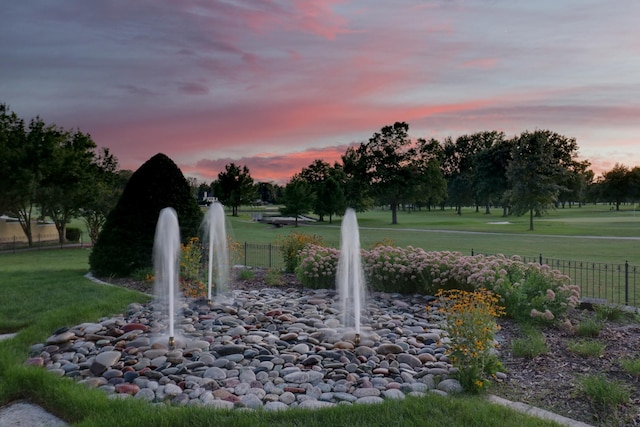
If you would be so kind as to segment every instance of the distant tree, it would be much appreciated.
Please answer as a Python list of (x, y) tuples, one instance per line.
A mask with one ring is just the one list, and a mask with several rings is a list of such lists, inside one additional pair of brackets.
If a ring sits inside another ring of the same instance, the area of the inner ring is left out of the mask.
[(91, 241), (94, 245), (110, 211), (115, 207), (127, 183), (133, 172), (129, 170), (118, 170), (118, 161), (116, 157), (110, 153), (109, 148), (103, 148), (96, 157), (92, 165), (91, 176), (90, 181), (91, 185), (91, 189), (80, 211), (80, 215), (84, 220)]
[(601, 182), (601, 193), (605, 200), (614, 203), (617, 211), (619, 212), (620, 204), (628, 200), (631, 195), (631, 176), (629, 168), (624, 165), (616, 163), (612, 169), (603, 173), (602, 176), (603, 178)]
[(276, 199), (276, 185), (270, 182), (260, 182), (256, 184), (256, 191), (260, 199), (263, 203), (267, 203), (271, 204), (275, 203)]
[(322, 189), (330, 175), (330, 170), (331, 166), (325, 161), (317, 159), (307, 167), (303, 168), (299, 174), (300, 178), (307, 182), (310, 190), (314, 196), (313, 198), (314, 202), (311, 210), (319, 217), (319, 221), (324, 221), (324, 216), (329, 214), (326, 207), (325, 200), (322, 193)]
[(176, 164), (164, 154), (159, 153), (152, 157), (133, 173), (115, 207), (109, 214), (89, 257), (90, 269), (99, 277), (106, 277), (110, 276), (121, 277), (129, 275), (136, 270), (152, 268), (152, 255), (155, 230), (159, 214), (162, 209), (168, 207), (174, 208), (178, 217), (182, 240), (186, 242), (191, 237), (197, 236), (202, 217), (202, 213), (192, 193), (188, 182)]
[(348, 147), (345, 153), (341, 158), (342, 162), (344, 198), (346, 206), (352, 208), (358, 212), (362, 212), (370, 208), (372, 204), (372, 200), (370, 182), (370, 178), (367, 173), (366, 152), (366, 148), (365, 144), (361, 144), (356, 148), (352, 147)]
[(284, 206), (279, 210), (283, 215), (295, 217), (295, 226), (298, 227), (298, 217), (301, 215), (307, 214), (311, 209), (314, 203), (312, 190), (307, 182), (298, 175), (295, 175), (287, 184), (284, 189), (282, 202)]
[(557, 181), (557, 176), (561, 173), (561, 168), (555, 160), (554, 146), (549, 140), (547, 132), (541, 131), (536, 131), (532, 133), (524, 132), (513, 141), (512, 159), (507, 169), (507, 176), (510, 186), (508, 195), (512, 211), (515, 215), (521, 215), (528, 212), (530, 217), (529, 230), (534, 230), (534, 212), (542, 213), (552, 206), (562, 188)]
[(414, 188), (413, 203), (419, 205), (424, 204), (429, 207), (440, 203), (445, 200), (447, 192), (446, 182), (441, 170), (441, 161), (443, 154), (442, 148), (439, 142), (434, 139), (426, 140), (420, 137), (417, 141), (417, 147), (415, 165), (417, 185)]
[(640, 166), (635, 166), (630, 172), (630, 177), (629, 181), (630, 189), (630, 196), (633, 201), (636, 202), (640, 201)]
[(339, 181), (333, 176), (329, 176), (323, 183), (318, 192), (316, 197), (322, 199), (324, 212), (329, 216), (329, 223), (332, 223), (332, 219), (334, 215), (342, 215), (346, 209), (344, 193), (342, 186)]
[(381, 204), (389, 205), (392, 216), (391, 224), (397, 224), (397, 211), (400, 204), (410, 200), (420, 182), (419, 168), (416, 162), (416, 151), (408, 134), (409, 125), (404, 122), (397, 122), (392, 125), (383, 127), (380, 132), (376, 132), (364, 146), (364, 160), (369, 183), (372, 193)]
[(442, 167), (443, 173), (447, 181), (448, 197), (448, 202), (455, 207), (458, 214), (462, 213), (461, 207), (475, 203), (477, 209), (479, 202), (474, 186), (474, 169), (476, 166), (476, 154), (490, 147), (504, 136), (501, 132), (488, 132), (480, 132), (469, 135), (461, 135), (454, 141), (449, 138), (445, 139), (444, 146), (444, 155), (442, 163)]
[(45, 174), (37, 191), (37, 198), (41, 213), (51, 218), (55, 225), (59, 235), (59, 242), (64, 243), (66, 236), (66, 225), (75, 217), (79, 216), (81, 209), (88, 201), (93, 190), (92, 167), (95, 155), (94, 150), (96, 146), (89, 135), (78, 131), (71, 133), (57, 128), (52, 139), (51, 156), (45, 170)]
[(507, 168), (512, 156), (512, 147), (511, 140), (504, 139), (504, 134), (498, 133), (494, 142), (491, 146), (483, 149), (476, 153), (474, 161), (475, 165), (473, 172), (473, 185), (477, 199), (484, 203), (485, 207), (485, 213), (490, 215), (490, 207), (492, 203), (500, 203), (503, 208), (503, 216), (507, 216), (507, 205), (504, 195), (508, 188)]
[(5, 213), (17, 217), (30, 246), (33, 246), (32, 220), (39, 212), (39, 218), (51, 217), (57, 228), (60, 242), (64, 242), (66, 225), (79, 211), (91, 189), (90, 171), (96, 147), (90, 136), (79, 131), (71, 132), (45, 122), (39, 117), (32, 119), (26, 128), (24, 122), (4, 104), (0, 104), (0, 163), (0, 206)]
[(211, 184), (215, 195), (221, 203), (232, 208), (232, 216), (238, 216), (238, 206), (251, 204), (257, 197), (254, 186), (253, 179), (247, 166), (238, 167), (235, 163), (231, 163), (225, 166), (225, 171), (218, 174), (218, 179)]

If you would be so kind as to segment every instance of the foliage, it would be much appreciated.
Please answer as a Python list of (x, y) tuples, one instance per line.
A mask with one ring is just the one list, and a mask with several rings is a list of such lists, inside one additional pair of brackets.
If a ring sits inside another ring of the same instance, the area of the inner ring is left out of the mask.
[(640, 358), (635, 358), (637, 359), (621, 359), (620, 363), (623, 369), (628, 373), (634, 376), (639, 377), (640, 377)]
[(549, 131), (536, 131), (532, 133), (524, 132), (516, 139), (512, 152), (512, 159), (507, 168), (507, 175), (510, 186), (509, 197), (513, 214), (520, 215), (528, 212), (530, 218), (529, 230), (533, 230), (534, 225), (533, 220), (534, 213), (541, 214), (554, 204), (562, 190), (567, 189), (562, 185), (567, 167), (575, 165), (572, 160), (577, 154), (577, 146), (574, 139), (570, 139)]
[(280, 210), (281, 214), (288, 216), (293, 216), (295, 219), (295, 226), (298, 227), (298, 217), (310, 211), (313, 205), (315, 196), (312, 191), (308, 183), (298, 176), (294, 176), (290, 182), (285, 187), (282, 201), (284, 206)]
[(545, 338), (539, 329), (529, 326), (523, 326), (525, 337), (521, 339), (517, 339), (512, 342), (512, 352), (514, 356), (531, 359), (539, 355), (548, 353), (548, 349)]
[(80, 228), (72, 227), (67, 227), (65, 233), (65, 237), (67, 241), (73, 242), (77, 242), (81, 239), (82, 232)]
[(295, 271), (298, 278), (303, 285), (314, 289), (321, 288), (334, 288), (336, 283), (336, 275), (339, 258), (339, 250), (314, 244), (306, 244), (299, 252), (300, 263)]
[(598, 337), (602, 327), (601, 322), (595, 319), (589, 318), (584, 320), (580, 321), (576, 327), (576, 335), (583, 337)]
[(52, 124), (47, 124), (39, 116), (31, 120), (28, 125), (4, 104), (0, 104), (0, 213), (6, 213), (18, 218), (30, 246), (33, 246), (32, 223), (38, 210), (42, 217), (49, 216), (57, 228), (60, 243), (64, 243), (66, 226), (77, 214), (91, 193), (91, 168), (96, 156), (95, 150), (96, 146), (89, 135), (78, 131), (69, 131)]
[(485, 390), (488, 383), (487, 376), (495, 375), (501, 367), (495, 352), (494, 334), (500, 329), (495, 320), (503, 314), (503, 309), (498, 303), (498, 297), (490, 291), (480, 289), (472, 292), (460, 290), (441, 290), (436, 295), (440, 304), (438, 312), (446, 316), (445, 330), (448, 334), (450, 341), (448, 352), (451, 363), (459, 369), (455, 375), (466, 392), (477, 393)]
[(90, 256), (91, 269), (97, 276), (125, 276), (137, 269), (152, 266), (152, 251), (156, 225), (160, 211), (166, 207), (173, 207), (178, 215), (181, 235), (184, 241), (193, 236), (197, 236), (199, 226), (202, 219), (202, 213), (192, 195), (189, 184), (178, 167), (165, 154), (157, 154), (146, 162), (131, 176), (123, 193), (116, 206), (109, 214)]
[(279, 246), (283, 256), (285, 265), (285, 272), (293, 274), (300, 263), (300, 252), (307, 244), (322, 245), (323, 241), (321, 236), (316, 235), (312, 235), (296, 232), (291, 232), (289, 235), (280, 237), (277, 243)]
[(620, 306), (608, 304), (597, 304), (593, 306), (597, 319), (602, 320), (616, 321), (622, 319), (625, 315), (625, 313)]
[(250, 175), (250, 171), (246, 165), (242, 167), (235, 165), (235, 163), (231, 163), (225, 166), (225, 171), (218, 174), (218, 179), (213, 182), (211, 186), (215, 195), (221, 203), (232, 208), (232, 216), (238, 216), (238, 209), (240, 205), (247, 205), (253, 203), (257, 197), (253, 179)]
[[(429, 252), (411, 246), (404, 248), (380, 245), (368, 250), (361, 250), (362, 261), (367, 283), (374, 290), (387, 292), (433, 294), (439, 289), (455, 289), (471, 291), (479, 289), (489, 289), (499, 295), (508, 315), (521, 320), (530, 319), (537, 322), (550, 323), (578, 304), (579, 288), (571, 284), (568, 277), (546, 266), (533, 263), (525, 264), (518, 257), (508, 258), (501, 256), (464, 256), (458, 252), (436, 251)], [(325, 287), (334, 282), (339, 254), (335, 249), (310, 246), (306, 247), (301, 241), (300, 263), (296, 272), (305, 285), (311, 287)]]
[(617, 406), (628, 402), (630, 398), (630, 392), (624, 384), (616, 380), (610, 380), (606, 378), (605, 374), (601, 373), (599, 374), (583, 376), (580, 381), (580, 390), (603, 415), (609, 412), (616, 412)]
[(248, 280), (253, 278), (255, 274), (254, 273), (251, 269), (247, 268), (242, 268), (238, 270), (237, 274), (237, 278), (240, 280)]
[(277, 269), (271, 268), (267, 269), (265, 277), (265, 283), (269, 286), (282, 286), (284, 283), (282, 277), (281, 271)]
[(568, 350), (581, 356), (586, 357), (600, 357), (603, 353), (606, 345), (596, 340), (581, 339), (577, 340), (570, 341), (567, 345)]

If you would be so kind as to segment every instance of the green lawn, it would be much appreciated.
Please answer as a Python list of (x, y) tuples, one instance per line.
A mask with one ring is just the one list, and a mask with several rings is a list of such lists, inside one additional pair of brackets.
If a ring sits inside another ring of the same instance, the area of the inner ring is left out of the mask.
[(93, 283), (84, 277), (88, 267), (87, 262), (89, 251), (85, 249), (52, 249), (0, 255), (0, 324), (3, 332), (18, 331), (17, 337), (0, 342), (0, 406), (18, 399), (25, 399), (39, 404), (52, 413), (77, 426), (212, 426), (376, 426), (400, 425), (407, 426), (518, 426), (527, 427), (556, 425), (551, 423), (523, 415), (487, 402), (480, 398), (463, 396), (447, 398), (435, 395), (422, 398), (408, 398), (402, 402), (388, 401), (383, 404), (370, 406), (340, 407), (314, 411), (293, 410), (275, 413), (270, 412), (222, 411), (190, 407), (176, 408), (152, 405), (133, 399), (110, 399), (102, 392), (88, 389), (68, 379), (54, 376), (43, 369), (24, 365), (31, 345), (43, 342), (55, 330), (63, 326), (71, 326), (87, 321), (95, 322), (103, 317), (123, 313), (129, 303), (146, 301), (148, 297), (133, 291)]
[[(640, 212), (629, 209), (618, 212), (609, 210), (607, 205), (577, 207), (552, 210), (542, 218), (536, 218), (533, 231), (528, 231), (528, 217), (502, 217), (500, 211), (496, 210), (490, 215), (466, 208), (459, 217), (453, 210), (398, 212), (398, 225), (391, 225), (391, 212), (379, 210), (357, 213), (362, 247), (370, 247), (376, 243), (391, 240), (397, 246), (413, 246), (436, 251), (446, 250), (457, 251), (467, 254), (475, 253), (535, 256), (541, 254), (545, 257), (580, 261), (640, 264)], [(295, 231), (322, 236), (329, 246), (339, 246), (340, 218), (334, 219), (333, 224), (318, 222), (296, 228), (291, 226), (276, 228), (251, 220), (251, 212), (245, 211), (238, 218), (228, 217), (230, 234), (239, 242), (262, 243), (275, 243), (279, 237)]]

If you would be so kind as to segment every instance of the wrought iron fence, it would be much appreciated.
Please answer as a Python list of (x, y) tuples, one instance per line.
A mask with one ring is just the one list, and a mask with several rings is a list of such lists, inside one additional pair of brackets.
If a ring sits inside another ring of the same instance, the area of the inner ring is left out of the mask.
[(572, 283), (580, 287), (582, 297), (604, 301), (608, 303), (636, 307), (640, 307), (640, 270), (638, 266), (632, 265), (626, 260), (624, 264), (616, 263), (608, 263), (568, 260), (544, 257), (540, 254), (536, 256), (521, 256), (522, 261), (527, 263), (531, 262), (549, 266), (553, 269), (558, 270), (572, 279)]
[[(573, 283), (580, 286), (582, 297), (605, 301), (609, 303), (636, 307), (640, 307), (640, 268), (627, 262), (622, 264), (567, 260), (545, 257), (541, 254), (536, 256), (521, 256), (522, 262), (532, 262), (549, 265), (553, 269), (558, 270), (571, 278)], [(280, 269), (284, 267), (284, 260), (279, 246), (272, 244), (257, 244), (245, 242), (242, 246), (242, 262), (245, 266)], [(475, 254), (472, 249), (471, 255)]]
[(63, 244), (59, 244), (59, 235), (56, 233), (39, 233), (32, 236), (32, 246), (29, 246), (26, 236), (15, 236), (0, 238), (0, 251), (9, 251), (13, 252), (25, 249), (31, 249), (50, 248), (58, 246), (62, 248), (71, 244), (77, 246), (79, 243), (82, 247), (82, 235), (79, 242), (71, 242)]

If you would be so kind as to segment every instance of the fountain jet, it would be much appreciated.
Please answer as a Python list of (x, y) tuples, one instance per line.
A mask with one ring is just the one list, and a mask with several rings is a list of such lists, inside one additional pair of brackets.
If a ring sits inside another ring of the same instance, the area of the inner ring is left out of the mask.
[(213, 278), (214, 270), (216, 275), (215, 286), (215, 292), (216, 296), (223, 296), (228, 293), (229, 265), (229, 261), (224, 209), (222, 204), (216, 201), (211, 204), (203, 221), (204, 231), (204, 242), (208, 247), (208, 291), (207, 295), (208, 301), (212, 301), (213, 295), (214, 283)]
[(344, 327), (351, 328), (355, 331), (355, 341), (358, 345), (360, 340), (361, 318), (361, 311), (365, 305), (365, 284), (364, 275), (361, 263), (360, 244), (359, 232), (357, 220), (354, 209), (347, 209), (341, 225), (341, 238), (340, 253), (337, 270), (336, 281), (339, 297), (340, 306), (343, 318), (342, 321)]
[(168, 344), (170, 348), (175, 346), (175, 321), (176, 303), (179, 299), (178, 279), (179, 273), (180, 235), (177, 214), (173, 208), (164, 208), (160, 212), (156, 228), (153, 251), (153, 256), (155, 275), (154, 293), (156, 302), (164, 309), (169, 319), (169, 337)]

